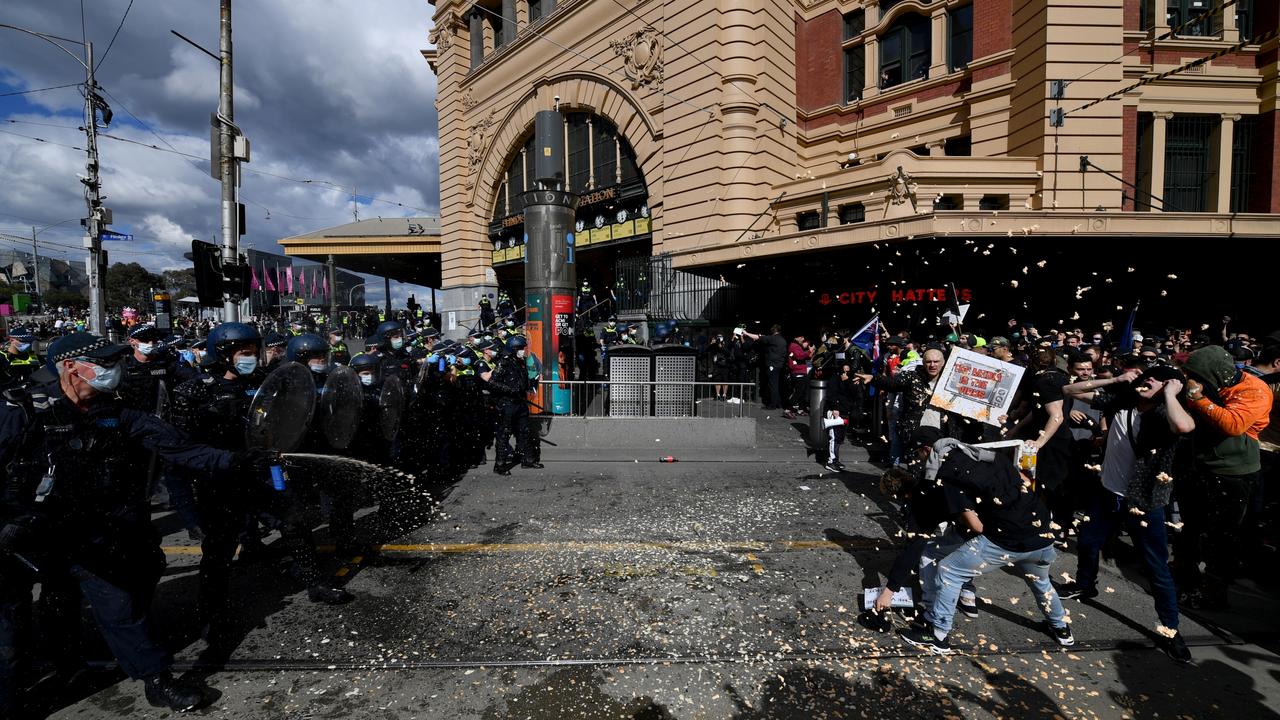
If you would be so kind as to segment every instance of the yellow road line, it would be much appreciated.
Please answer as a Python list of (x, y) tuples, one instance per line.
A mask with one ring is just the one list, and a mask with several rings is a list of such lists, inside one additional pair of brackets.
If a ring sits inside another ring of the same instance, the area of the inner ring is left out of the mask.
[[(676, 551), (720, 551), (737, 554), (747, 554), (749, 559), (756, 560), (752, 553), (773, 551), (842, 550), (841, 544), (823, 540), (779, 540), (775, 541), (643, 541), (611, 542), (579, 541), (524, 543), (456, 543), (384, 544), (375, 549), (385, 554), (504, 554), (566, 552), (633, 552), (659, 550)], [(201, 555), (200, 546), (165, 546), (161, 549), (168, 555)], [(331, 551), (333, 547), (321, 545), (320, 550)]]

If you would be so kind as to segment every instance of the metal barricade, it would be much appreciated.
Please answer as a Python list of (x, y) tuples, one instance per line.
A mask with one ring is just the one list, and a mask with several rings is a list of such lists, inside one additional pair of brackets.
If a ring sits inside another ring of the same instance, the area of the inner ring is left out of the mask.
[(691, 348), (677, 345), (657, 347), (654, 351), (654, 415), (658, 417), (690, 417), (695, 414), (694, 395), (696, 372), (697, 352)]

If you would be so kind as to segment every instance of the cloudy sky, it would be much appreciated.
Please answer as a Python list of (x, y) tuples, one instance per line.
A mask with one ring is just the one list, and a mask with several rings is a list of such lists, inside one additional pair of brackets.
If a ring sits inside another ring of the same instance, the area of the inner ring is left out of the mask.
[[(249, 211), (244, 245), (278, 252), (277, 239), (352, 221), (354, 187), (360, 218), (438, 214), (438, 151), (434, 77), (419, 51), (428, 46), (431, 7), (426, 0), (243, 0), (234, 6), (235, 120), (252, 142), (252, 162), (246, 166), (241, 193)], [(219, 185), (208, 173), (206, 158), (209, 151), (209, 116), (217, 107), (218, 63), (171, 34), (172, 29), (217, 53), (218, 0), (132, 0), (84, 0), (84, 29), (100, 61), (97, 78), (114, 110), (114, 120), (100, 144), (105, 204), (114, 211), (114, 230), (136, 235), (134, 243), (111, 243), (112, 262), (135, 260), (154, 270), (185, 266), (191, 238), (212, 239), (219, 233)], [(76, 87), (23, 92), (84, 81), (84, 70), (74, 59), (42, 40), (0, 27), (0, 233), (29, 235), (31, 228), (82, 217), (86, 210), (77, 176), (84, 173), (84, 152), (64, 146), (84, 147), (81, 95)], [(82, 0), (5, 0), (0, 6), (0, 22), (80, 41)], [(79, 224), (74, 221), (41, 232), (42, 253), (81, 259)], [(393, 297), (400, 300), (421, 288), (393, 285)], [(381, 302), (382, 283), (369, 284), (369, 302)], [(347, 189), (283, 179), (324, 181)], [(79, 45), (65, 44), (79, 55)]]

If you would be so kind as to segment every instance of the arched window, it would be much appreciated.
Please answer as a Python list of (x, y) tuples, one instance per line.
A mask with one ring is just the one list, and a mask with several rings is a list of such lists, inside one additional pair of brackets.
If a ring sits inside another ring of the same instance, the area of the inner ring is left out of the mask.
[(901, 16), (881, 37), (879, 45), (880, 49), (881, 88), (893, 87), (902, 83), (927, 77), (931, 61), (931, 31), (929, 18), (912, 13)]

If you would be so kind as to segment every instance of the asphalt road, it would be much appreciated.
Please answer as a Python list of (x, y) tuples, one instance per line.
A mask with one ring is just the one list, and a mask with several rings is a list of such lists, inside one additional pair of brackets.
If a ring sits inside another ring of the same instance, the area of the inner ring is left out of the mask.
[[(182, 533), (166, 537), (170, 565), (156, 602), (157, 627), (175, 648), (179, 669), (208, 685), (218, 697), (200, 716), (219, 718), (641, 718), (1120, 717), (1267, 718), (1280, 716), (1280, 657), (1225, 630), (1184, 617), (1183, 631), (1197, 659), (1193, 667), (1178, 667), (1153, 648), (1157, 619), (1135, 567), (1104, 565), (1098, 604), (1068, 603), (1078, 646), (1062, 651), (1039, 629), (1040, 614), (1022, 578), (1000, 571), (979, 579), (982, 613), (976, 620), (958, 619), (953, 641), (963, 652), (951, 658), (925, 657), (892, 634), (877, 634), (856, 624), (863, 587), (876, 586), (895, 555), (892, 511), (874, 489), (876, 468), (852, 462), (850, 474), (820, 473), (787, 423), (770, 419), (761, 426), (762, 449), (740, 452), (662, 451), (546, 453), (547, 468), (498, 477), (483, 467), (453, 487), (437, 489), (438, 505), (420, 527), (394, 538), (379, 551), (331, 562), (358, 600), (341, 608), (312, 605), (271, 563), (242, 567), (235, 576), (242, 641), (216, 672), (192, 624), (196, 553)], [(93, 693), (54, 713), (59, 718), (164, 717), (143, 700), (140, 686), (104, 670)], [(1280, 625), (1273, 612), (1258, 611), (1244, 625), (1265, 636)], [(1074, 556), (1060, 556), (1053, 574), (1074, 574)], [(1256, 601), (1275, 611), (1275, 598), (1260, 593)], [(656, 462), (669, 452), (681, 462)]]

